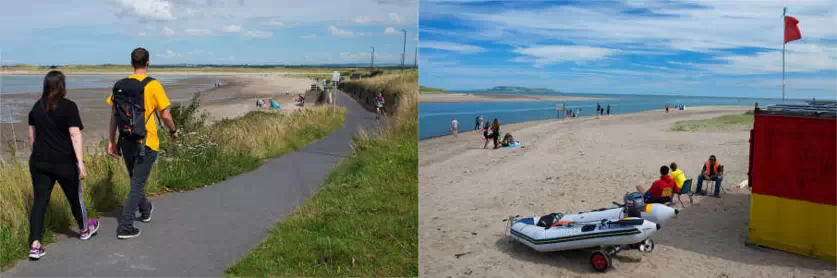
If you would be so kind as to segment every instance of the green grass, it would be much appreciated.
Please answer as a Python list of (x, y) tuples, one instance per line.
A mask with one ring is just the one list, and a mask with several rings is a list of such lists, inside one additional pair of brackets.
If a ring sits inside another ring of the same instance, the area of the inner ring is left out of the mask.
[[(146, 185), (147, 194), (154, 195), (175, 191), (189, 190), (212, 184), (256, 168), (261, 165), (265, 158), (276, 157), (296, 150), (328, 134), (342, 125), (345, 118), (345, 109), (339, 109), (336, 117), (331, 117), (331, 108), (319, 107), (300, 111), (288, 116), (282, 114), (256, 111), (239, 118), (220, 122), (208, 128), (200, 122), (206, 117), (194, 117), (175, 112), (175, 118), (179, 126), (186, 129), (183, 136), (176, 142), (170, 142), (161, 129), (161, 148), (159, 158)], [(28, 217), (32, 201), (32, 190), (28, 167), (23, 163), (14, 161), (0, 167), (0, 223), (0, 265), (4, 271), (15, 260), (24, 258), (27, 254), (29, 229)], [(90, 217), (112, 212), (120, 207), (130, 188), (127, 172), (123, 162), (100, 153), (84, 155), (89, 178), (83, 184), (84, 200)], [(74, 226), (69, 206), (61, 190), (53, 190), (49, 209), (46, 215), (44, 243), (52, 242), (51, 234), (68, 230)], [(179, 110), (192, 112), (197, 111), (197, 107), (188, 106)], [(195, 118), (200, 119), (197, 123), (188, 121)]]
[(443, 89), (421, 86), (420, 87), (420, 93), (425, 94), (447, 94), (452, 93)]
[(415, 71), (395, 76), (384, 76), (345, 83), (367, 90), (381, 91), (389, 95), (399, 96), (398, 116), (383, 134), (372, 136), (365, 134), (355, 138), (353, 155), (345, 160), (330, 174), (325, 183), (314, 197), (299, 207), (285, 220), (276, 224), (267, 239), (240, 261), (230, 266), (226, 272), (233, 277), (266, 276), (318, 276), (322, 277), (341, 276), (418, 276), (418, 167), (417, 112), (415, 101), (417, 93), (417, 77)]
[(720, 131), (737, 129), (749, 127), (752, 127), (754, 117), (752, 112), (745, 112), (747, 113), (739, 114), (725, 115), (713, 118), (701, 120), (697, 120), (679, 121), (675, 123), (671, 129), (673, 131), (683, 131), (687, 132), (704, 131)]
[(276, 225), (267, 239), (263, 242), (246, 257), (228, 269), (229, 275), (238, 277), (267, 276), (418, 276), (418, 240), (417, 235), (418, 199), (417, 178), (418, 164), (417, 133), (416, 125), (405, 125), (397, 130), (391, 130), (382, 137), (356, 141), (356, 155), (341, 163), (329, 176), (326, 183), (312, 200), (304, 204), (285, 220)]

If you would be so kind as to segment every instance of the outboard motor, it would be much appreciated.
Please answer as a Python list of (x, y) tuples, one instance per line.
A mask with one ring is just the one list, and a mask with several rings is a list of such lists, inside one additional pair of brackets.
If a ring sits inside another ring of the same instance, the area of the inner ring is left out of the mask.
[(629, 217), (635, 217), (642, 218), (641, 212), (645, 209), (645, 205), (643, 197), (641, 193), (637, 192), (633, 192), (625, 195), (624, 198), (624, 208), (625, 214)]

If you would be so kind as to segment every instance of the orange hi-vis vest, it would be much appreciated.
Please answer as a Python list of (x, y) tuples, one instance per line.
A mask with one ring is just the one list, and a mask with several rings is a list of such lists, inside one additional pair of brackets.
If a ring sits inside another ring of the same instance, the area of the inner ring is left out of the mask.
[(705, 161), (705, 165), (706, 169), (710, 172), (706, 174), (712, 173), (716, 173), (714, 174), (719, 175), (718, 168), (721, 164), (716, 160), (716, 162), (713, 167), (710, 167), (709, 162), (710, 161)]

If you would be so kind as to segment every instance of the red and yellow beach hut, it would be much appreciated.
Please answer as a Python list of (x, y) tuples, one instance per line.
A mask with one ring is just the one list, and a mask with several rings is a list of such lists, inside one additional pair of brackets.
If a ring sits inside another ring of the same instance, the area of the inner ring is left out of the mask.
[(837, 263), (837, 103), (812, 103), (808, 105), (777, 105), (764, 110), (756, 110), (750, 141), (750, 161), (749, 182), (752, 189), (749, 228), (749, 242), (755, 244), (822, 259)]

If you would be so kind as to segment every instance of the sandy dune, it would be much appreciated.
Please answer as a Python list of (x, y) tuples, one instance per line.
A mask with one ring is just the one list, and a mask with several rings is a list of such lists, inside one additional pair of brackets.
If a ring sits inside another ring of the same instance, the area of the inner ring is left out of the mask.
[(512, 244), (504, 234), (504, 218), (510, 215), (532, 216), (553, 212), (575, 212), (606, 207), (639, 184), (648, 185), (659, 176), (659, 166), (676, 161), (689, 177), (694, 177), (709, 154), (715, 154), (727, 170), (724, 185), (728, 193), (719, 198), (696, 197), (695, 204), (686, 206), (677, 218), (667, 223), (654, 237), (658, 247), (651, 255), (630, 251), (615, 256), (615, 268), (600, 276), (622, 277), (835, 277), (835, 264), (770, 249), (745, 246), (749, 213), (749, 189), (738, 189), (736, 185), (747, 178), (749, 133), (747, 129), (705, 133), (670, 132), (671, 124), (679, 120), (710, 118), (727, 113), (743, 113), (744, 107), (705, 107), (665, 114), (659, 111), (594, 118), (522, 123), (503, 126), (502, 132), (511, 132), (527, 147), (515, 149), (482, 149), (481, 135), (474, 132), (461, 133), (457, 138), (449, 136), (421, 141), (419, 182), (420, 198), (420, 275), (428, 277), (575, 277), (597, 275), (588, 264), (589, 251), (572, 251), (560, 253), (538, 253), (520, 244)]

